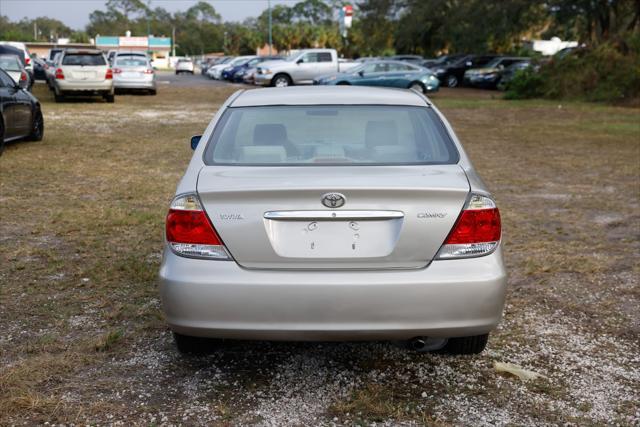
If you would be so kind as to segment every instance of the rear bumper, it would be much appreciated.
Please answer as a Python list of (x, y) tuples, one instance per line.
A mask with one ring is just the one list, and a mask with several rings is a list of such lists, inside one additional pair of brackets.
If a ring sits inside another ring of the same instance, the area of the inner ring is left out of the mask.
[(155, 79), (151, 80), (126, 80), (114, 79), (114, 87), (118, 89), (156, 89), (156, 84)]
[(95, 82), (74, 81), (64, 80), (55, 80), (55, 84), (59, 91), (66, 92), (72, 92), (83, 93), (81, 92), (94, 93), (98, 92), (111, 93), (113, 90), (113, 80), (107, 80)]
[(241, 268), (234, 261), (214, 261), (183, 258), (166, 249), (160, 272), (160, 292), (167, 320), (172, 330), (187, 335), (220, 338), (298, 340), (407, 339), (417, 336), (450, 337), (483, 334), (495, 328), (501, 318), (506, 288), (506, 275), (500, 249), (489, 256), (460, 260), (434, 261), (428, 268), (416, 270), (346, 271), (316, 271), (250, 270)]

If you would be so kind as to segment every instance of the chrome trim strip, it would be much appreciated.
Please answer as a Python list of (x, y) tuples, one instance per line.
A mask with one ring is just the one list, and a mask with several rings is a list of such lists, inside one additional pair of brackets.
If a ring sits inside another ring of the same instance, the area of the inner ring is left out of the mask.
[(311, 220), (385, 220), (403, 218), (405, 214), (401, 211), (361, 210), (363, 211), (353, 210), (334, 210), (332, 211), (324, 210), (322, 211), (270, 211), (264, 213), (264, 218), (271, 220), (298, 220), (302, 221)]

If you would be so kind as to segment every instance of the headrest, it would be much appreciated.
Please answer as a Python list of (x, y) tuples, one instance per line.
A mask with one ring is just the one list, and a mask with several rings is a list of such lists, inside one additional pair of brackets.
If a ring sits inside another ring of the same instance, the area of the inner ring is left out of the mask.
[(263, 146), (284, 145), (287, 141), (287, 132), (285, 126), (281, 124), (259, 124), (254, 127), (253, 141), (255, 146)]

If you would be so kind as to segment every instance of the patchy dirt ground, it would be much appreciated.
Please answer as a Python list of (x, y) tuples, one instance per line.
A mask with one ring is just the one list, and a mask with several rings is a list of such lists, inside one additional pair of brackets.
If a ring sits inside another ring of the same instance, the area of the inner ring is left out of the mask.
[[(558, 424), (640, 425), (640, 110), (597, 105), (533, 101), (519, 102), (492, 99), (497, 93), (447, 89), (432, 98), (452, 122), (473, 160), (499, 201), (504, 221), (505, 255), (510, 274), (505, 320), (491, 337), (487, 351), (478, 357), (449, 357), (410, 353), (393, 343), (293, 343), (237, 342), (212, 355), (186, 358), (177, 354), (161, 313), (156, 287), (164, 215), (176, 184), (191, 155), (188, 137), (202, 131), (219, 105), (235, 88), (213, 86), (183, 87), (161, 86), (158, 96), (118, 96), (114, 105), (99, 101), (56, 104), (42, 86), (35, 87), (45, 112), (46, 136), (43, 142), (10, 144), (0, 160), (0, 424), (69, 423), (83, 424), (296, 425), (338, 424), (525, 425)], [(546, 377), (526, 383), (493, 371), (495, 361), (515, 363)]]

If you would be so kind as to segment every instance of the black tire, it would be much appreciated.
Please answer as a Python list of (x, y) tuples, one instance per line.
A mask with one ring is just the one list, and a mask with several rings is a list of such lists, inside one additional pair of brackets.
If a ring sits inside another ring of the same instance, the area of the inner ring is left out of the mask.
[(462, 355), (479, 354), (485, 349), (488, 339), (489, 334), (484, 334), (482, 335), (450, 338), (444, 347), (436, 352), (437, 353), (451, 355)]
[(64, 95), (56, 93), (55, 94), (55, 89), (54, 91), (54, 99), (56, 103), (61, 103), (65, 101), (65, 99)]
[(31, 141), (42, 141), (44, 134), (44, 122), (42, 113), (39, 108), (35, 113), (34, 118), (32, 125), (32, 129), (31, 133), (28, 138)]
[(347, 86), (347, 85), (351, 85), (350, 83), (343, 81), (339, 81), (341, 82), (336, 83), (336, 85)]
[(149, 95), (151, 95), (155, 96), (157, 94), (157, 90), (155, 89), (153, 89), (149, 91)]
[(0, 156), (1, 156), (5, 146), (4, 135), (4, 120), (1, 114), (0, 116)]
[(458, 78), (454, 75), (449, 75), (446, 80), (447, 86), (451, 88), (453, 88), (459, 86), (459, 82)]
[(292, 85), (292, 81), (290, 77), (286, 74), (276, 74), (273, 78), (271, 82), (271, 86), (276, 87), (285, 87), (290, 86)]
[(422, 94), (424, 94), (426, 93), (426, 89), (422, 83), (417, 81), (415, 82), (411, 82), (411, 83), (408, 88), (408, 89), (413, 90)]
[(210, 353), (215, 350), (218, 340), (189, 336), (173, 332), (174, 341), (179, 352), (183, 354), (205, 354)]
[(104, 100), (108, 103), (114, 103), (115, 101), (115, 95), (113, 94), (107, 94), (103, 96)]

